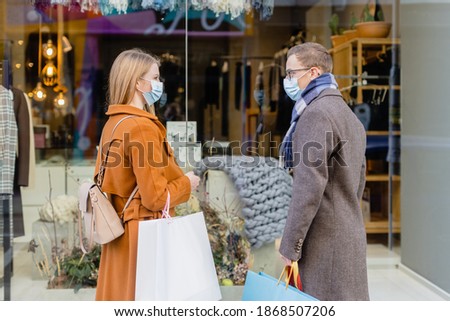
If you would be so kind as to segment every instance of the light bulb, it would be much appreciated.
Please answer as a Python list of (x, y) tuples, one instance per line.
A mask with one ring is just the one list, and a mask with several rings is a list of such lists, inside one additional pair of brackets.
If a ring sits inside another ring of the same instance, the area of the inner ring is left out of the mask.
[(48, 59), (52, 59), (56, 57), (57, 53), (56, 49), (51, 39), (49, 39), (43, 46), (43, 56)]
[(42, 78), (44, 85), (49, 86), (54, 86), (57, 82), (57, 69), (51, 60), (49, 60), (42, 71)]
[(71, 44), (69, 40), (66, 36), (62, 36), (61, 41), (62, 39), (62, 44), (63, 52), (66, 53), (72, 50), (73, 49)]
[(38, 82), (36, 87), (33, 89), (32, 94), (34, 96), (32, 96), (34, 100), (39, 102), (44, 101), (47, 95), (46, 96), (46, 91), (42, 86), (41, 82)]
[(67, 108), (68, 104), (68, 100), (65, 96), (63, 92), (59, 92), (59, 93), (54, 100), (54, 106), (61, 109), (63, 108)]

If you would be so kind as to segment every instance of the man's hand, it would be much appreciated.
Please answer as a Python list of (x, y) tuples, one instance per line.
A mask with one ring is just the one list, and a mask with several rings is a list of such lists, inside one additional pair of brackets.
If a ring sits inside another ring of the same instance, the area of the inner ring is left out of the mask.
[(283, 262), (285, 265), (286, 266), (290, 266), (292, 265), (292, 261), (289, 259), (288, 259), (282, 255), (281, 254), (281, 258)]

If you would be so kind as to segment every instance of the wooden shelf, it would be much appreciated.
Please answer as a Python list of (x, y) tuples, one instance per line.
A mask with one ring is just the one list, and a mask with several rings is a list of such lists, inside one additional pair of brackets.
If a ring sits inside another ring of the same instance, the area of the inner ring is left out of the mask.
[[(389, 136), (389, 131), (367, 131), (366, 134), (368, 136)], [(401, 134), (401, 132), (399, 131), (393, 131), (393, 135), (396, 136), (400, 136)]]
[(330, 49), (329, 48), (329, 52), (332, 54), (346, 48), (351, 45), (354, 46), (361, 45), (366, 47), (369, 46), (391, 45), (396, 45), (400, 44), (400, 39), (398, 38), (356, 38), (349, 40), (337, 46)]
[[(359, 86), (363, 91), (366, 90), (389, 90), (391, 89), (391, 86), (387, 85), (363, 85)], [(350, 91), (353, 88), (357, 86), (355, 85), (351, 85), (341, 89), (339, 90), (342, 92)], [(396, 86), (392, 86), (392, 89), (397, 90), (401, 90), (401, 86), (395, 85)]]
[[(365, 222), (366, 229), (366, 233), (370, 234), (383, 233), (388, 233), (389, 231), (389, 225), (387, 220), (381, 220), (379, 221), (373, 221)], [(392, 229), (394, 233), (400, 233), (401, 228), (400, 227), (400, 222), (395, 222), (395, 220), (392, 224)]]
[[(385, 182), (389, 181), (389, 175), (387, 174), (367, 174), (366, 177), (366, 182)], [(402, 178), (398, 175), (393, 175), (392, 178), (393, 181), (395, 181), (399, 182), (401, 179)]]
[[(363, 104), (365, 95), (370, 94), (368, 91), (384, 91), (387, 97), (386, 91), (390, 91), (395, 90), (397, 94), (401, 89), (401, 84), (393, 86), (389, 85), (388, 80), (389, 76), (375, 77), (369, 77), (374, 75), (368, 75), (364, 78), (365, 64), (377, 58), (379, 53), (384, 53), (400, 43), (400, 39), (396, 38), (354, 38), (343, 43), (329, 50), (333, 58), (334, 67), (333, 71), (344, 98), (350, 95), (350, 89), (356, 90), (352, 94), (355, 104)], [(366, 174), (366, 186), (370, 194), (369, 202), (372, 202), (367, 210), (367, 203), (364, 204), (364, 214), (367, 219), (365, 222), (366, 233), (389, 233), (388, 211), (392, 210), (392, 231), (399, 234), (401, 222), (400, 217), (401, 213), (400, 208), (400, 191), (401, 179), (399, 175), (394, 175), (391, 177), (387, 174)], [(373, 136), (373, 140), (377, 136), (389, 136), (390, 134), (396, 137), (402, 136), (400, 130), (390, 131), (386, 130), (378, 131), (366, 131), (367, 136)], [(378, 85), (371, 82), (372, 78), (383, 79), (387, 79), (382, 84)], [(389, 184), (390, 179), (392, 179), (393, 185)], [(355, 85), (355, 79), (358, 85)], [(362, 80), (368, 80), (364, 83)]]
[(390, 90), (391, 88), (395, 90), (400, 90), (401, 88), (401, 86), (397, 85), (393, 86), (385, 85), (364, 85), (360, 87), (362, 88), (360, 89), (365, 90)]

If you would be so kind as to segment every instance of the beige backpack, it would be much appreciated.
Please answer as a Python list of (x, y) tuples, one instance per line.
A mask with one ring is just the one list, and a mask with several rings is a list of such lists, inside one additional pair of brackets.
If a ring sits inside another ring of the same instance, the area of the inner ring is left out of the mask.
[[(85, 254), (92, 249), (93, 242), (100, 244), (104, 244), (108, 243), (122, 235), (124, 231), (123, 223), (121, 217), (138, 190), (138, 185), (134, 188), (124, 207), (119, 215), (111, 203), (106, 194), (102, 191), (101, 187), (105, 170), (114, 132), (120, 123), (126, 119), (135, 116), (128, 116), (123, 118), (117, 123), (113, 129), (105, 158), (101, 163), (98, 176), (96, 178), (96, 182), (88, 181), (81, 184), (79, 188), (79, 215), (78, 219), (80, 244), (82, 250)], [(88, 250), (84, 247), (83, 239), (87, 237), (88, 245)], [(100, 155), (102, 155), (102, 143), (100, 140)], [(86, 233), (83, 233), (82, 223), (84, 227)]]

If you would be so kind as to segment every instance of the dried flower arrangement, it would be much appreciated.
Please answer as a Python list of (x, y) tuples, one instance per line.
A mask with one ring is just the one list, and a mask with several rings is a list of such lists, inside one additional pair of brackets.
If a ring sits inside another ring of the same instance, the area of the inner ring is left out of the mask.
[[(42, 221), (51, 223), (52, 233), (44, 225), (36, 238), (31, 240), (28, 247), (28, 252), (32, 253), (33, 262), (39, 272), (40, 278), (48, 280), (47, 286), (49, 289), (64, 288), (73, 288), (75, 293), (82, 287), (96, 287), (101, 247), (96, 245), (89, 254), (84, 255), (79, 247), (76, 237), (72, 240), (68, 237), (61, 237), (58, 241), (58, 229), (61, 228), (63, 223), (68, 223), (72, 225), (74, 230), (77, 223), (77, 215), (78, 207), (77, 200), (73, 201), (66, 195), (52, 199), (52, 189), (50, 171), (49, 174), (50, 187), (48, 200), (40, 210), (40, 216)], [(73, 230), (72, 233), (74, 237), (77, 233)]]
[(204, 213), (205, 220), (218, 278), (221, 285), (243, 285), (249, 268), (250, 254), (250, 244), (244, 233), (244, 220), (237, 211), (235, 206), (225, 206), (225, 201), (218, 199), (210, 200), (207, 193), (203, 193), (205, 200), (200, 200), (193, 194), (188, 202), (176, 208), (176, 215), (184, 215), (201, 211)]
[(245, 279), (249, 266), (250, 250), (250, 244), (243, 234), (244, 226), (244, 221), (240, 216), (227, 213), (222, 213), (222, 215), (216, 210), (211, 207), (207, 202), (201, 202), (200, 204), (205, 217), (207, 227), (214, 260), (219, 281), (223, 285), (244, 285)]

